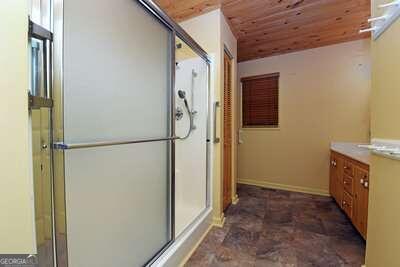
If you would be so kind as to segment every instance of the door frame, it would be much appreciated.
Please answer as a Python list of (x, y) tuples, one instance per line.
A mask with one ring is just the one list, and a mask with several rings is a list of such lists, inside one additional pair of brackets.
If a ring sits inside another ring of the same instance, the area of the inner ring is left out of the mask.
[[(29, 139), (31, 162), (31, 176), (33, 183), (33, 195), (34, 199), (33, 203), (34, 213), (35, 243), (37, 256), (40, 257), (37, 235), (38, 227), (36, 217), (36, 197), (38, 197), (36, 190), (36, 179), (42, 179), (43, 171), (43, 164), (42, 159), (44, 152), (49, 159), (45, 168), (48, 173), (48, 187), (43, 189), (49, 192), (48, 199), (45, 200), (49, 206), (50, 216), (49, 218), (50, 226), (46, 229), (51, 231), (51, 250), (49, 257), (45, 259), (56, 267), (56, 250), (55, 218), (54, 181), (54, 156), (52, 147), (53, 141), (53, 115), (54, 111), (53, 98), (52, 67), (52, 48), (53, 44), (52, 31), (52, 0), (40, 1), (32, 1), (28, 1), (29, 11), (29, 18), (27, 21), (29, 29), (27, 33), (28, 35), (28, 41), (27, 45), (29, 64), (29, 89), (28, 93), (29, 105), (28, 103), (29, 110), (28, 114), (30, 127), (29, 128)], [(35, 177), (34, 167), (35, 163), (35, 159), (33, 153), (35, 140), (33, 122), (34, 110), (39, 112), (40, 120), (39, 133), (40, 153), (40, 168), (41, 170), (40, 177)], [(34, 78), (32, 73), (33, 67), (33, 56), (32, 52), (33, 44), (33, 39), (38, 40), (35, 42), (41, 42), (42, 46), (37, 47), (40, 51), (39, 55), (41, 68), (38, 73), (40, 82), (35, 85), (39, 87), (35, 91), (32, 82)], [(43, 131), (42, 119), (47, 120), (46, 133), (46, 143), (43, 143), (42, 135)], [(46, 116), (43, 115), (43, 110), (46, 110)]]

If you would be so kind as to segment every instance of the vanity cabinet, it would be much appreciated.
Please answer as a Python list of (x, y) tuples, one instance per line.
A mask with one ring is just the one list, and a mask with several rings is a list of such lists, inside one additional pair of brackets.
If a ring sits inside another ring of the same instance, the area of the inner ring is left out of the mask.
[(331, 150), (330, 165), (330, 194), (335, 200), (344, 212), (345, 212), (361, 235), (366, 239), (367, 233), (368, 203), (369, 187), (369, 165), (366, 164), (353, 159), (345, 155), (332, 151)]

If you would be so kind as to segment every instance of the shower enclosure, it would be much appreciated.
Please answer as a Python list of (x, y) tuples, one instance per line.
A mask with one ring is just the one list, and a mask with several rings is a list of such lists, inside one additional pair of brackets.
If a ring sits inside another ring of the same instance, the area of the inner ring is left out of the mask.
[[(203, 89), (208, 87), (208, 66), (206, 61), (202, 58), (188, 45), (181, 39), (177, 36), (176, 43), (175, 92), (176, 96), (176, 134), (179, 136), (184, 136), (190, 133), (187, 139), (177, 141), (175, 147), (175, 227), (177, 236), (207, 207), (207, 125), (208, 91)], [(188, 108), (185, 107), (184, 100), (179, 96), (179, 92), (184, 92), (186, 96), (188, 104)], [(192, 117), (192, 124), (190, 121)]]
[[(42, 175), (35, 184), (37, 244), (40, 259), (39, 266), (53, 266), (53, 261), (58, 266), (82, 267), (99, 266), (137, 266), (152, 265), (157, 258), (165, 252), (184, 231), (191, 228), (196, 220), (209, 206), (209, 164), (208, 160), (209, 134), (209, 61), (206, 53), (176, 24), (171, 20), (150, 0), (53, 0), (32, 0), (33, 5), (49, 8), (51, 21), (48, 25), (39, 20), (32, 23), (39, 35), (45, 33), (52, 39), (38, 56), (48, 63), (39, 73), (47, 72), (48, 90), (47, 98), (52, 101), (49, 107), (35, 107), (40, 111), (32, 111), (33, 132), (42, 131), (48, 134), (47, 145), (41, 157), (36, 148), (44, 143), (33, 142), (33, 167), (45, 159), (48, 164), (48, 175)], [(46, 253), (40, 252), (45, 240), (49, 240)], [(42, 67), (33, 60), (32, 69)], [(46, 223), (47, 231), (43, 230), (41, 221)], [(49, 123), (40, 123), (46, 117)], [(34, 98), (37, 91), (31, 89)], [(32, 49), (38, 45), (31, 43)]]

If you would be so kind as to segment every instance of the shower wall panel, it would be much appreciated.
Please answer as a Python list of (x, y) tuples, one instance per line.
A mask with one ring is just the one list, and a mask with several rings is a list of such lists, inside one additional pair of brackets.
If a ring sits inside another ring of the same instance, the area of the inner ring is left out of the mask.
[[(176, 158), (175, 162), (176, 168), (175, 194), (176, 214), (175, 218), (176, 226), (176, 235), (178, 235), (206, 208), (207, 186), (207, 141), (207, 110), (208, 96), (207, 92), (208, 84), (208, 72), (207, 65), (203, 59), (197, 56), (189, 57), (187, 52), (184, 60), (178, 61), (176, 69), (175, 91), (182, 90), (186, 92), (186, 96), (194, 117), (194, 128), (188, 139), (184, 140), (178, 140), (176, 143)], [(176, 135), (183, 136), (187, 133), (190, 124), (188, 114), (185, 108), (183, 100), (176, 95), (176, 106), (185, 112), (182, 119), (176, 122)], [(177, 50), (177, 57), (181, 51)]]

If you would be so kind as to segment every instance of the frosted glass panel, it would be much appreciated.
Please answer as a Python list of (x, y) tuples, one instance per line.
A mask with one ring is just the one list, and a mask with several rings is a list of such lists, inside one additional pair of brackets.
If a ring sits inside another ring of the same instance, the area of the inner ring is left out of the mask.
[(69, 0), (64, 2), (64, 110), (65, 143), (82, 142), (164, 137), (168, 136), (168, 102), (170, 67), (170, 52), (171, 32), (133, 0)]
[[(64, 143), (68, 144), (131, 140), (169, 137), (171, 91), (169, 78), (171, 73), (171, 32), (134, 0), (69, 0), (64, 3)], [(168, 142), (158, 142), (127, 145), (79, 149), (65, 151), (65, 186), (68, 256), (69, 266), (75, 267), (130, 266), (142, 266), (154, 256), (171, 240), (170, 191), (170, 175)]]
[(177, 38), (177, 43), (181, 44), (176, 51), (176, 78), (175, 82), (176, 104), (177, 108), (184, 110), (184, 114), (183, 118), (176, 122), (176, 134), (179, 136), (185, 136), (190, 126), (189, 117), (182, 99), (178, 97), (177, 91), (182, 90), (186, 92), (186, 96), (191, 110), (194, 114), (194, 129), (187, 140), (176, 140), (175, 152), (176, 156), (175, 163), (176, 168), (175, 175), (176, 179), (175, 184), (175, 200), (176, 208), (175, 212), (176, 234), (179, 235), (189, 224), (193, 222), (200, 213), (206, 208), (207, 186), (207, 145), (206, 141), (207, 137), (208, 69), (206, 62), (181, 40)]
[(78, 267), (141, 266), (154, 256), (170, 240), (168, 205), (168, 180), (166, 176), (168, 169), (168, 163), (167, 159), (168, 147), (167, 142), (157, 142), (139, 144), (65, 151), (65, 164), (68, 252), (69, 266)]

